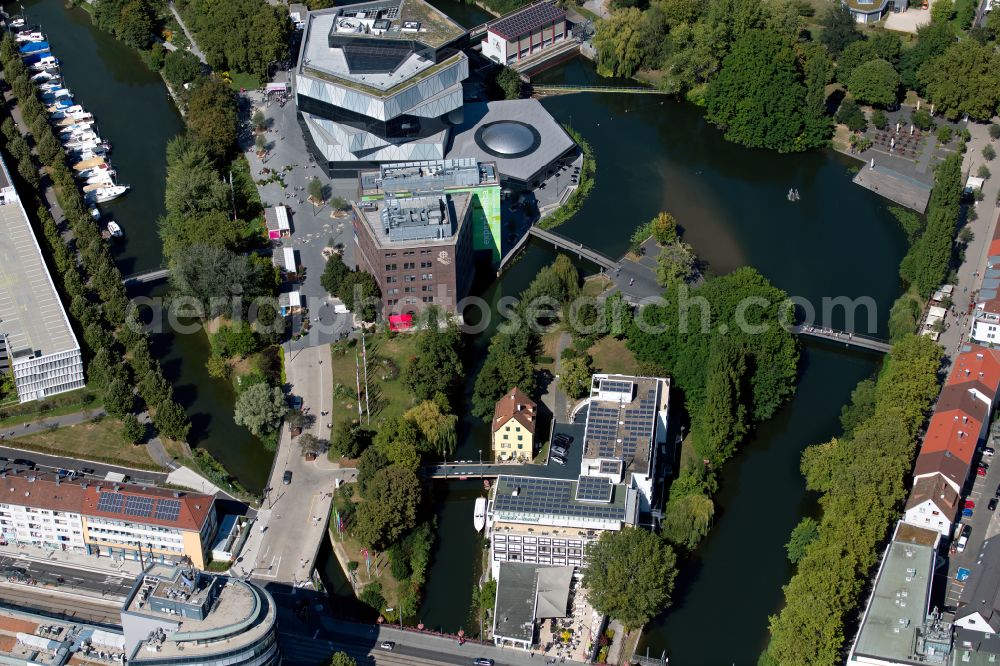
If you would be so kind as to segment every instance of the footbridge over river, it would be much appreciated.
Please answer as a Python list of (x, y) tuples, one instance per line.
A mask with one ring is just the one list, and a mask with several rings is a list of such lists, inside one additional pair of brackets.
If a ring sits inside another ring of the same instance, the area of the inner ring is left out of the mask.
[(804, 335), (840, 343), (846, 345), (884, 353), (888, 353), (891, 349), (891, 344), (887, 341), (875, 337), (823, 327), (819, 327), (804, 325), (797, 325), (790, 329), (793, 334)]
[(497, 270), (498, 274), (503, 272), (510, 264), (512, 260), (525, 246), (529, 237), (533, 236), (551, 244), (557, 248), (577, 255), (578, 258), (585, 259), (608, 271), (613, 271), (619, 267), (619, 262), (597, 251), (567, 237), (542, 228), (536, 224), (531, 226), (527, 234), (523, 235), (516, 245), (502, 258)]
[(656, 88), (646, 87), (587, 85), (547, 84), (532, 84), (531, 89), (533, 96), (545, 96), (586, 92), (628, 94), (639, 94), (662, 95), (670, 94), (665, 91)]
[(156, 283), (167, 279), (169, 272), (169, 268), (162, 268), (140, 273), (133, 274), (123, 277), (122, 282), (126, 287), (135, 285)]

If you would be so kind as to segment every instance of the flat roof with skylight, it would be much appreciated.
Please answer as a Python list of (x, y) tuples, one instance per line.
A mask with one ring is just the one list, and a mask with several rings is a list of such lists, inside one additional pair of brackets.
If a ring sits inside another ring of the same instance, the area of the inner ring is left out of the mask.
[(667, 409), (668, 392), (665, 379), (598, 374), (593, 376), (584, 437), (584, 459), (600, 460), (600, 473), (606, 474), (626, 472), (638, 474), (649, 474), (652, 457), (652, 448), (657, 425), (658, 413)]
[(466, 188), (495, 185), (499, 184), (495, 163), (487, 162), (481, 163), (472, 158), (459, 158), (457, 159), (434, 160), (399, 163), (387, 163), (376, 169), (359, 172), (359, 189), (363, 197), (371, 197), (386, 194), (410, 193), (415, 194), (447, 190), (453, 188)]
[(605, 479), (587, 479), (582, 488), (577, 480), (501, 475), (497, 479), (490, 509), (495, 521), (560, 526), (572, 526), (593, 529), (618, 530), (625, 524), (634, 524), (636, 509), (636, 492), (623, 485), (613, 485)]
[(471, 198), (468, 193), (436, 194), (401, 198), (389, 197), (377, 202), (371, 201), (356, 204), (355, 209), (377, 242), (384, 247), (391, 247), (396, 244), (436, 244), (452, 241), (458, 234), (468, 215)]

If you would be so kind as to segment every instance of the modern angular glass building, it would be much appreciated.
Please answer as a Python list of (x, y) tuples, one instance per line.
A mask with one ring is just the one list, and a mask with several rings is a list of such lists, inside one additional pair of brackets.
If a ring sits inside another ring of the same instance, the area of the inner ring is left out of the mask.
[(462, 82), (469, 75), (468, 57), (457, 47), (467, 33), (462, 27), (423, 0), (390, 0), (382, 2), (367, 2), (312, 12), (307, 16), (294, 82), (300, 122), (316, 161), (330, 177), (350, 177), (385, 162), (444, 159), (451, 127), (462, 121)]

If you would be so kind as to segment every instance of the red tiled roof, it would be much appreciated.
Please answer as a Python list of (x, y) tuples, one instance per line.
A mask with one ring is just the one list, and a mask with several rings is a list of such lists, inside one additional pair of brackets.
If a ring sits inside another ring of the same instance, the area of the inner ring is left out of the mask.
[(967, 480), (971, 467), (971, 463), (961, 460), (946, 450), (929, 453), (921, 453), (917, 458), (913, 477), (928, 476), (939, 474), (953, 482), (953, 487), (961, 488)]
[(930, 501), (946, 516), (951, 520), (955, 517), (960, 497), (957, 491), (939, 474), (919, 479), (915, 482), (905, 506), (907, 510), (920, 505), (926, 501)]
[(516, 420), (530, 433), (534, 435), (538, 416), (536, 403), (518, 388), (514, 387), (496, 403), (492, 429), (494, 433), (512, 418)]
[(975, 451), (982, 425), (980, 420), (970, 416), (961, 410), (950, 410), (948, 411), (936, 411), (929, 424), (921, 449), (921, 454), (946, 451), (970, 464)]
[(957, 356), (945, 385), (953, 385), (971, 381), (977, 381), (988, 388), (987, 398), (992, 400), (1000, 388), (1000, 352), (976, 345), (970, 345), (971, 349)]
[[(0, 502), (50, 510), (64, 511), (89, 516), (119, 519), (135, 523), (154, 525), (197, 531), (203, 526), (213, 508), (214, 496), (127, 484), (117, 484), (105, 481), (57, 481), (56, 475), (34, 472), (7, 473), (0, 479)], [(148, 498), (154, 509), (160, 501), (176, 501), (179, 505), (176, 519), (165, 519), (150, 515), (139, 515), (97, 509), (100, 495), (105, 492), (112, 493), (116, 492), (127, 497)]]

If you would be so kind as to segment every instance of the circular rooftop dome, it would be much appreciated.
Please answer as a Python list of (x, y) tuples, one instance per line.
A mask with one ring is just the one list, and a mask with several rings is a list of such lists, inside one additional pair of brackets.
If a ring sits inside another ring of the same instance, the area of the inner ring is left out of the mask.
[(480, 148), (494, 156), (505, 158), (513, 158), (522, 157), (535, 151), (540, 144), (540, 134), (532, 127), (522, 122), (511, 120), (502, 120), (482, 126), (476, 133), (475, 139)]

